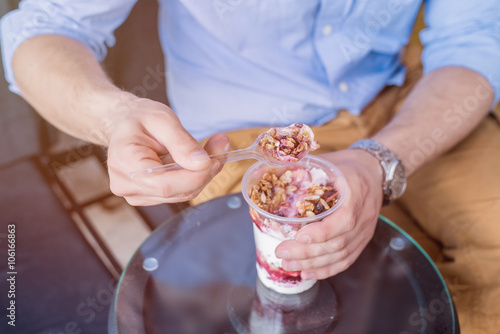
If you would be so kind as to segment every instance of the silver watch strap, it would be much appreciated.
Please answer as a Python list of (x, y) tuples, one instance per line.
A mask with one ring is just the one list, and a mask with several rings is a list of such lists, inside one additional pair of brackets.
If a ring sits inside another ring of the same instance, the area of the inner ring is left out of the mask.
[(378, 159), (383, 171), (383, 181), (382, 185), (383, 197), (383, 205), (388, 205), (392, 200), (392, 193), (391, 182), (388, 178), (387, 172), (390, 164), (394, 161), (400, 161), (396, 154), (380, 143), (374, 140), (370, 139), (363, 139), (356, 142), (349, 147), (349, 149), (361, 149), (366, 151), (371, 154)]

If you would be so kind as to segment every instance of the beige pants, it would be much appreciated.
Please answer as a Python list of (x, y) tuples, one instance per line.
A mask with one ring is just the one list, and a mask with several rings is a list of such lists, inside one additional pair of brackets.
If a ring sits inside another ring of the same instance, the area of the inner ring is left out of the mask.
[[(381, 210), (383, 214), (409, 232), (433, 258), (447, 283), (458, 310), (462, 333), (466, 334), (485, 333), (500, 334), (500, 125), (494, 117), (488, 115), (475, 131), (448, 153), (420, 169), (409, 179), (406, 193), (400, 200)], [(421, 67), (417, 65), (409, 68), (406, 83), (401, 87), (388, 87), (358, 116), (354, 116), (343, 110), (337, 118), (322, 126), (312, 128), (322, 147), (315, 154), (344, 149), (359, 139), (372, 135), (387, 123), (398, 109), (411, 89), (421, 76)], [(256, 161), (248, 160), (237, 163), (227, 164), (222, 171), (192, 203), (196, 204), (232, 192), (239, 192), (242, 175)], [(247, 148), (266, 128), (240, 130), (228, 133), (234, 149)]]

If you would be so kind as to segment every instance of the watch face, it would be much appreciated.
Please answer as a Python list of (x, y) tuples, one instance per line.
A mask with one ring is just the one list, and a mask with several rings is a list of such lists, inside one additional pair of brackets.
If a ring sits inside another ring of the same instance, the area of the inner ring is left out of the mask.
[(392, 193), (392, 198), (399, 198), (404, 192), (406, 188), (406, 177), (404, 167), (400, 161), (396, 166), (394, 171), (393, 178), (391, 183)]

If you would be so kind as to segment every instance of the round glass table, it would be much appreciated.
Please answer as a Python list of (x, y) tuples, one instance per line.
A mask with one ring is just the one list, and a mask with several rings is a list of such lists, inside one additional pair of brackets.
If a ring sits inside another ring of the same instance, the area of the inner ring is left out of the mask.
[(130, 260), (119, 281), (109, 316), (109, 332), (122, 334), (187, 333), (212, 333), (216, 334), (249, 333), (267, 334), (280, 333), (394, 333), (398, 334), (421, 333), (459, 333), (458, 320), (448, 289), (432, 261), (412, 238), (387, 219), (380, 217), (373, 238), (358, 259), (348, 270), (328, 279), (320, 281), (311, 289), (298, 295), (281, 295), (264, 287), (256, 277), (256, 258), (252, 227), (247, 205), (240, 194), (224, 196), (188, 209), (171, 218), (159, 227), (148, 237)]

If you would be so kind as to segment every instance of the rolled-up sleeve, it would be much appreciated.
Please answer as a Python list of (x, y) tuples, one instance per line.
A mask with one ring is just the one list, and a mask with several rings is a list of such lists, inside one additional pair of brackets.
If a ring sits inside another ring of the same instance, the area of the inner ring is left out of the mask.
[(23, 0), (18, 9), (8, 13), (1, 19), (0, 25), (2, 58), (5, 70), (5, 75), (11, 91), (19, 93), (15, 82), (11, 64), (13, 55), (18, 46), (28, 39), (38, 35), (49, 34), (62, 35), (73, 39), (85, 45), (100, 62), (106, 57), (107, 47), (113, 46), (115, 42), (113, 32), (126, 19), (137, 0)]
[(422, 31), (420, 36), (424, 49), (422, 56), (422, 61), (424, 69), (424, 73), (428, 73), (438, 68), (446, 66), (461, 66), (475, 71), (483, 76), (490, 83), (494, 90), (495, 96), (493, 107), (498, 103), (500, 96), (500, 0), (467, 1), (461, 0), (428, 0), (426, 4), (425, 17), (427, 28)]

